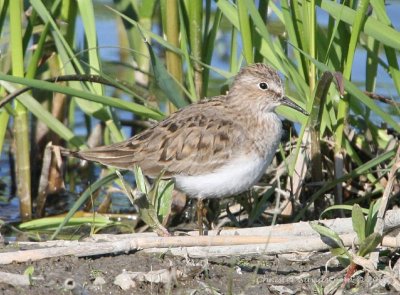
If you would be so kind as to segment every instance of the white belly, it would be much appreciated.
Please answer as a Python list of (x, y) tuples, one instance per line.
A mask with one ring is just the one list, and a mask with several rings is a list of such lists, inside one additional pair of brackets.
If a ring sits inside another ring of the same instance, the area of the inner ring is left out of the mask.
[(235, 159), (226, 165), (218, 169), (211, 173), (207, 174), (192, 176), (187, 176), (179, 175), (175, 177), (175, 181), (177, 188), (186, 193), (189, 197), (200, 198), (218, 198), (232, 195), (240, 193), (248, 189), (256, 183), (264, 173), (266, 168), (270, 163), (275, 153), (269, 153), (272, 154), (265, 159), (254, 154), (240, 157)]

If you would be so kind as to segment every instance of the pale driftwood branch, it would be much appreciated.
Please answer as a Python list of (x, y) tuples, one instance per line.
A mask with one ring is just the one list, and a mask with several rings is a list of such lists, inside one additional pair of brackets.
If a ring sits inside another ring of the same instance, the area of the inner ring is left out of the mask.
[(73, 245), (59, 247), (9, 252), (0, 254), (0, 264), (8, 264), (14, 262), (21, 262), (29, 260), (39, 260), (44, 258), (55, 257), (70, 255), (81, 257), (114, 253), (122, 253), (137, 250), (152, 248), (186, 247), (197, 246), (207, 247), (211, 246), (232, 245), (257, 244), (282, 243), (288, 239), (281, 237), (246, 236), (233, 236), (229, 237), (217, 236), (209, 236), (193, 237), (184, 236), (180, 237), (160, 237), (138, 238), (109, 242), (77, 242)]
[[(331, 244), (329, 240), (319, 237), (295, 238), (289, 235), (288, 237), (246, 236), (201, 236), (193, 237), (189, 236), (175, 237), (155, 237), (139, 238), (109, 242), (76, 242), (68, 246), (27, 250), (3, 253), (0, 254), (0, 264), (9, 264), (15, 262), (20, 262), (33, 261), (47, 258), (71, 255), (81, 257), (107, 254), (114, 253), (124, 253), (136, 250), (155, 248), (164, 251), (169, 250), (173, 253), (174, 248), (181, 249), (187, 247), (183, 252), (193, 257), (225, 256), (234, 255), (228, 251), (238, 245), (246, 246), (238, 255), (249, 254), (273, 254), (300, 251), (320, 251), (329, 249)], [(357, 243), (356, 234), (346, 234), (341, 236), (345, 246), (350, 246)], [(400, 243), (394, 237), (385, 237), (382, 242), (382, 246), (393, 247), (400, 247)]]
[[(251, 244), (231, 246), (198, 247), (185, 247), (163, 248), (154, 248), (144, 249), (144, 252), (151, 253), (169, 253), (175, 256), (189, 257), (194, 258), (221, 257), (249, 255), (269, 255), (296, 252), (302, 252), (325, 251), (330, 249), (329, 242), (316, 237), (310, 237), (312, 238), (302, 239), (289, 239), (282, 243), (256, 244)], [(346, 234), (341, 236), (345, 246), (348, 247), (358, 243), (356, 234)], [(400, 241), (399, 241), (392, 237), (385, 237), (382, 242), (382, 246), (386, 247), (395, 248), (400, 246)]]
[(0, 283), (3, 283), (8, 284), (14, 286), (29, 286), (30, 284), (30, 280), (28, 275), (15, 274), (11, 273), (4, 272), (0, 272)]
[[(233, 236), (231, 235), (240, 236), (257, 236), (286, 237), (297, 237), (320, 236), (311, 227), (308, 222), (296, 222), (298, 223), (285, 224), (262, 227), (246, 228), (224, 229), (216, 231), (210, 231), (206, 234), (209, 236)], [(351, 218), (338, 218), (336, 219), (320, 220), (320, 223), (328, 227), (339, 234), (353, 233), (352, 221)], [(153, 237), (157, 235), (154, 233), (142, 233), (140, 234), (131, 234), (113, 235), (103, 234), (95, 235), (87, 239), (90, 241), (109, 241), (133, 238), (136, 237)], [(384, 220), (384, 232), (388, 232), (397, 227), (400, 227), (400, 210), (390, 210), (386, 212)], [(198, 236), (198, 231), (192, 231), (186, 234), (190, 236)]]
[[(248, 228), (223, 229), (216, 231), (214, 230), (207, 233), (208, 236), (255, 236), (286, 237), (301, 237), (306, 238), (310, 236), (319, 237), (318, 233), (312, 229), (308, 222), (300, 222), (296, 223), (271, 226)], [(85, 239), (86, 242), (106, 242), (119, 241), (128, 239), (145, 238), (158, 237), (154, 232), (146, 232), (145, 233), (123, 234), (118, 235), (110, 234), (97, 234)], [(321, 220), (320, 223), (323, 224), (339, 234), (353, 233), (351, 218), (336, 218), (338, 219)], [(384, 220), (384, 232), (388, 232), (395, 228), (400, 226), (400, 210), (390, 210), (386, 212)], [(77, 241), (55, 240), (57, 241), (38, 242), (26, 242), (22, 241), (16, 243), (21, 246), (28, 245), (37, 245), (41, 247), (52, 247), (73, 246), (77, 244)], [(189, 236), (198, 236), (198, 231), (193, 231), (186, 233)]]
[[(93, 238), (82, 242), (76, 241), (54, 241), (38, 243), (18, 242), (20, 246), (26, 245), (42, 247), (49, 247), (32, 250), (22, 250), (14, 252), (0, 253), (0, 264), (8, 264), (14, 262), (22, 262), (30, 260), (38, 260), (51, 257), (70, 255), (81, 257), (114, 253), (121, 253), (138, 250), (147, 249), (154, 252), (160, 251), (164, 252), (168, 250), (174, 255), (188, 255), (192, 257), (201, 257), (255, 254), (272, 254), (302, 251), (322, 251), (330, 248), (328, 240), (322, 238), (305, 222), (257, 228), (211, 231), (208, 236), (197, 236), (197, 232), (193, 232), (188, 236), (158, 237), (150, 233), (126, 235), (118, 235), (110, 236), (100, 235), (100, 240)], [(320, 221), (340, 235), (345, 245), (350, 247), (353, 243), (357, 243), (356, 236), (352, 230), (350, 218)], [(400, 215), (398, 210), (390, 210), (385, 217), (385, 231), (400, 225)], [(392, 237), (385, 237), (382, 243), (383, 247), (400, 247), (400, 241)]]

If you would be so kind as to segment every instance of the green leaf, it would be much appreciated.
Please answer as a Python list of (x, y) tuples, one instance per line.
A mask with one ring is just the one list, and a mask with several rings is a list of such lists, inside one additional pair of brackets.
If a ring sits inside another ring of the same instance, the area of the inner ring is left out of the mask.
[(155, 79), (158, 86), (165, 94), (168, 98), (178, 109), (188, 105), (188, 103), (181, 94), (181, 90), (177, 82), (173, 79), (159, 59), (148, 42), (147, 44), (150, 55), (151, 62), (153, 69)]
[(347, 267), (350, 263), (351, 261), (350, 259), (347, 255), (349, 254), (341, 248), (331, 248), (330, 250), (331, 254), (337, 258), (339, 262), (343, 267)]
[(361, 208), (358, 204), (354, 204), (352, 210), (352, 222), (354, 231), (357, 233), (358, 238), (361, 244), (364, 241), (365, 237), (365, 230), (366, 222)]
[[(98, 51), (98, 44), (97, 37), (96, 22), (94, 10), (93, 3), (92, 1), (81, 0), (77, 0), (78, 5), (82, 21), (88, 48), (88, 54), (89, 58), (90, 70), (91, 74), (97, 74), (97, 72), (101, 72), (101, 68), (100, 57)], [(93, 88), (96, 94), (103, 95), (103, 86), (100, 84), (93, 84)]]
[[(353, 206), (349, 205), (334, 205), (327, 208), (320, 214), (320, 218), (322, 218), (324, 214), (330, 211), (335, 210), (346, 210), (351, 211), (353, 208)], [(367, 215), (368, 211), (369, 210), (362, 208), (362, 212)]]
[(34, 266), (30, 265), (32, 266), (28, 266), (25, 270), (23, 274), (26, 275), (28, 275), (30, 277), (33, 275), (34, 271)]
[(332, 254), (332, 255), (337, 256), (341, 256), (347, 253), (345, 252), (347, 251), (342, 250), (344, 249), (339, 247), (337, 248), (331, 248), (330, 251)]
[(134, 170), (136, 185), (140, 192), (147, 194), (148, 193), (148, 189), (147, 187), (145, 178), (141, 168), (137, 165), (134, 166)]
[(29, 266), (25, 269), (23, 274), (29, 277), (29, 281), (31, 285), (32, 283), (32, 277), (34, 273), (35, 268), (33, 268), (35, 267), (31, 265)]
[(358, 251), (358, 255), (362, 257), (363, 257), (370, 253), (381, 243), (382, 237), (379, 233), (373, 233), (370, 235), (361, 243)]
[[(189, 99), (193, 102), (197, 101), (199, 99), (196, 95), (196, 90), (194, 80), (194, 68), (191, 61), (190, 54), (188, 35), (188, 31), (187, 33), (186, 28), (183, 24), (180, 28), (181, 32), (180, 34), (181, 38), (181, 46), (184, 58), (184, 60), (188, 66), (186, 70), (186, 78), (188, 91), (190, 94)], [(181, 24), (185, 23), (183, 15), (183, 13), (180, 8), (179, 19), (180, 17), (180, 22)], [(193, 3), (195, 2), (197, 1), (193, 1)], [(195, 42), (196, 44), (197, 46), (197, 42)]]
[[(158, 209), (156, 205), (157, 198), (159, 198), (158, 191), (160, 186), (160, 182), (164, 182), (161, 179), (164, 172), (161, 172), (151, 188), (150, 190), (140, 167), (136, 165), (134, 167), (135, 176), (137, 187), (143, 194), (139, 196), (130, 196), (133, 198), (135, 205), (137, 205), (139, 209), (139, 215), (141, 219), (157, 233), (160, 235), (168, 235), (168, 231), (164, 228), (160, 222), (158, 214)], [(171, 193), (172, 196), (172, 190)]]
[(334, 74), (329, 71), (325, 71), (322, 76), (319, 80), (315, 93), (314, 98), (312, 105), (312, 109), (310, 112), (310, 122), (309, 126), (313, 128), (317, 131), (320, 130), (319, 126), (322, 120), (322, 115), (324, 108), (326, 104), (327, 96), (330, 86), (334, 78)]
[(314, 221), (309, 223), (312, 228), (321, 235), (328, 238), (331, 241), (327, 241), (330, 246), (333, 244), (328, 242), (333, 242), (335, 247), (339, 247), (346, 253), (349, 258), (350, 256), (346, 248), (345, 247), (343, 242), (337, 233), (331, 229)]
[(237, 11), (234, 9), (236, 8), (230, 1), (224, 0), (218, 0), (220, 1), (216, 1), (216, 3), (221, 11), (223, 13), (227, 20), (229, 20), (235, 28), (239, 30), (239, 19)]
[(368, 236), (374, 232), (374, 230), (377, 220), (377, 216), (379, 209), (381, 201), (381, 199), (379, 199), (375, 202), (372, 202), (370, 206), (367, 214), (366, 227), (366, 236)]
[[(222, 14), (220, 10), (215, 11), (214, 21), (211, 30), (210, 30), (204, 43), (203, 54), (203, 59), (206, 64), (211, 64), (211, 62), (214, 50), (218, 32), (219, 32), (220, 25), (222, 17)], [(203, 86), (202, 93), (206, 96), (207, 96), (208, 86), (210, 81), (209, 76), (210, 71), (208, 67), (205, 67), (203, 71)]]
[(163, 224), (165, 224), (167, 219), (169, 216), (171, 212), (171, 208), (173, 196), (174, 182), (170, 180), (160, 180), (158, 187), (156, 201), (156, 207), (158, 218), (162, 223)]
[(0, 157), (4, 146), (4, 144), (6, 133), (10, 115), (8, 113), (5, 109), (1, 110), (0, 111)]
[(250, 26), (249, 17), (245, 0), (238, 0), (237, 3), (237, 10), (240, 28), (239, 33), (240, 31), (241, 37), (243, 50), (243, 54), (246, 60), (247, 64), (251, 64), (254, 60), (253, 55), (253, 47), (252, 36)]
[(139, 209), (139, 215), (142, 220), (149, 226), (154, 229), (159, 228), (161, 225), (158, 219), (156, 211), (154, 205), (149, 202), (147, 195), (144, 194), (140, 196), (135, 198), (134, 200)]
[[(158, 1), (156, 0), (148, 0), (144, 1), (140, 1), (140, 3), (138, 3), (139, 7), (139, 12), (141, 19), (146, 18), (151, 18), (151, 17), (153, 14), (154, 8)], [(132, 3), (134, 3), (133, 1)]]
[[(54, 230), (58, 228), (64, 221), (66, 217), (61, 217), (55, 216), (57, 217), (47, 217), (33, 220), (23, 223), (19, 225), (19, 229), (28, 230)], [(78, 226), (84, 224), (93, 224), (96, 226), (102, 226), (110, 224), (114, 222), (107, 217), (101, 215), (95, 214), (94, 216), (76, 217), (69, 218), (65, 224), (64, 222), (64, 227)]]
[(143, 194), (140, 196), (135, 198), (134, 200), (139, 209), (139, 215), (142, 220), (156, 232), (160, 235), (162, 235), (168, 231), (163, 227), (158, 218), (157, 213), (155, 206), (151, 203), (149, 201), (149, 196), (145, 194)]

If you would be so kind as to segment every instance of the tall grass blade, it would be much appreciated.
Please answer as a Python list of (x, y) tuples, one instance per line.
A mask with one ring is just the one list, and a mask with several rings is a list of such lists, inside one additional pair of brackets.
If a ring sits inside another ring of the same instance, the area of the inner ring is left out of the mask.
[(245, 0), (238, 0), (237, 3), (237, 9), (239, 21), (239, 31), (241, 35), (242, 44), (243, 48), (243, 54), (247, 63), (248, 64), (252, 64), (254, 60), (253, 51), (253, 47), (252, 36), (250, 28), (249, 16), (248, 15), (247, 6), (245, 2)]
[(112, 107), (132, 112), (138, 115), (142, 115), (146, 117), (151, 118), (158, 120), (162, 119), (164, 116), (161, 112), (146, 107), (136, 103), (125, 101), (115, 98), (106, 96), (102, 96), (95, 94), (56, 84), (48, 82), (25, 78), (20, 78), (0, 73), (0, 80), (4, 80), (9, 82), (22, 84), (30, 87), (42, 89), (50, 91), (58, 92), (96, 102)]
[[(25, 93), (20, 96), (20, 100), (29, 111), (38, 119), (44, 123), (59, 136), (72, 145), (81, 148), (85, 147), (84, 143), (69, 129), (61, 122), (59, 121), (50, 113), (36, 100), (30, 95)], [(15, 91), (16, 88), (12, 85), (4, 81), (0, 82), (4, 88), (11, 92)]]
[[(20, 209), (21, 219), (25, 221), (30, 220), (32, 216), (31, 189), (31, 185), (30, 156), (29, 151), (30, 147), (28, 119), (28, 112), (25, 106), (17, 100), (15, 104), (15, 111), (16, 115), (14, 119), (15, 138), (16, 142), (16, 168), (18, 188), (18, 195), (20, 202)], [(24, 77), (24, 56), (22, 40), (22, 19), (23, 9), (21, 1), (11, 1), (10, 6), (10, 46), (12, 58), (12, 72), (14, 77)]]
[(354, 231), (357, 233), (357, 236), (360, 242), (360, 243), (364, 241), (366, 237), (366, 231), (365, 233), (366, 227), (366, 223), (364, 215), (361, 208), (358, 204), (354, 204), (352, 210), (352, 223)]
[(189, 17), (190, 23), (189, 27), (190, 31), (190, 42), (191, 54), (194, 60), (193, 64), (194, 76), (194, 80), (197, 100), (204, 97), (203, 89), (202, 85), (203, 83), (202, 66), (198, 61), (202, 61), (202, 42), (203, 38), (202, 34), (203, 14), (203, 0), (190, 0), (188, 4)]
[[(178, 0), (161, 0), (165, 2), (165, 11), (162, 11), (163, 21), (163, 30), (165, 34), (167, 42), (176, 47), (180, 47), (180, 40), (179, 36), (180, 32), (179, 15), (179, 5)], [(165, 62), (169, 73), (179, 84), (182, 84), (183, 78), (182, 62), (181, 55), (167, 49), (166, 52)], [(152, 61), (153, 68), (158, 84), (166, 88), (174, 87), (173, 84), (169, 86), (163, 83), (167, 81), (168, 77), (160, 77), (161, 72), (159, 72), (161, 64), (159, 63), (156, 67), (154, 66), (156, 57), (153, 52), (150, 52), (151, 61)], [(171, 113), (175, 111), (177, 106), (174, 102), (181, 100), (181, 97), (179, 97), (175, 100), (170, 93), (167, 95), (170, 101), (169, 105), (169, 109), (167, 113)], [(175, 86), (175, 95), (182, 96), (182, 90)], [(162, 79), (164, 82), (160, 82)]]
[(159, 87), (173, 104), (173, 105), (179, 109), (189, 104), (182, 95), (182, 92), (177, 83), (171, 76), (165, 68), (149, 44), (148, 45), (148, 49), (150, 53), (151, 64), (152, 64), (154, 75), (156, 82)]
[(91, 195), (95, 193), (98, 189), (107, 184), (118, 178), (118, 176), (116, 173), (112, 173), (98, 180), (87, 188), (78, 199), (74, 204), (67, 214), (64, 219), (50, 238), (50, 240), (54, 240), (63, 228), (84, 203), (88, 200)]
[[(346, 60), (343, 72), (344, 79), (349, 80), (351, 79), (351, 73), (353, 66), (353, 62), (357, 44), (359, 36), (362, 30), (362, 27), (364, 23), (369, 2), (368, 0), (361, 0), (358, 5), (358, 9), (356, 13), (354, 21), (348, 49), (347, 54)], [(335, 134), (335, 153), (340, 153), (343, 145), (344, 128), (346, 124), (347, 120), (348, 110), (349, 98), (350, 97), (346, 96), (339, 101), (337, 117), (337, 124)]]
[[(363, 25), (362, 30), (364, 33), (370, 36), (384, 44), (397, 50), (400, 50), (400, 32), (376, 19), (368, 17)], [(356, 16), (356, 11), (350, 8), (336, 2), (327, 0), (317, 0), (315, 3), (337, 20), (339, 21), (343, 21), (348, 24), (353, 26)]]

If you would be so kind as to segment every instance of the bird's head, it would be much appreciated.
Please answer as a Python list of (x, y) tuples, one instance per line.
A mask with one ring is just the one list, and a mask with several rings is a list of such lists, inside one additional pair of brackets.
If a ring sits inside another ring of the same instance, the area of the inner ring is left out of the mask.
[(242, 68), (236, 77), (232, 85), (229, 95), (231, 99), (240, 100), (244, 103), (255, 104), (267, 112), (273, 112), (278, 105), (285, 105), (297, 110), (304, 114), (309, 115), (306, 111), (286, 97), (285, 95), (282, 81), (276, 70), (269, 66), (259, 63), (258, 63)]

